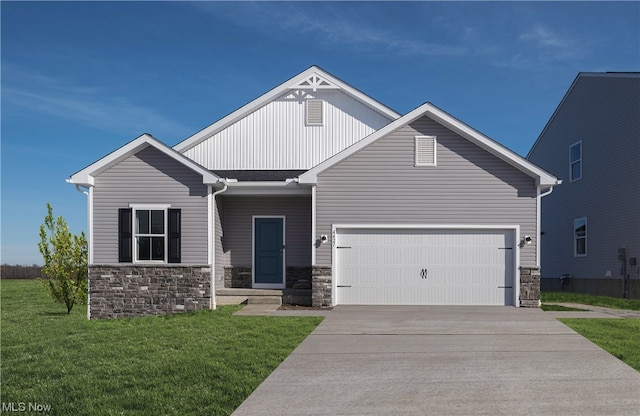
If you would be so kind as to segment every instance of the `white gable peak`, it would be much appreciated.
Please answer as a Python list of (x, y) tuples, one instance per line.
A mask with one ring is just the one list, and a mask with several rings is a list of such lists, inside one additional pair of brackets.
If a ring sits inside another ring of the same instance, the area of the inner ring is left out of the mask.
[(289, 88), (294, 89), (311, 89), (315, 91), (319, 89), (339, 89), (340, 87), (336, 85), (327, 79), (316, 73), (312, 73), (308, 78), (302, 80), (295, 84), (294, 84)]

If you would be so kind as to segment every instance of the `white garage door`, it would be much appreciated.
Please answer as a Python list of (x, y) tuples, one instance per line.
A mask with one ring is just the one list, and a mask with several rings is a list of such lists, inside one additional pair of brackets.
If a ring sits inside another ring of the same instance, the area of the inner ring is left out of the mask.
[(513, 230), (483, 230), (373, 229), (338, 229), (336, 233), (336, 304), (412, 305), (514, 305), (514, 257), (516, 250)]

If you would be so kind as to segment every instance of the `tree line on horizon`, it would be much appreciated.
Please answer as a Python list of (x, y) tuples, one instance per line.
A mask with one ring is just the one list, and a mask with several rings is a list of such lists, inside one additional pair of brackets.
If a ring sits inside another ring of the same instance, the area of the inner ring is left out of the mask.
[(43, 267), (35, 264), (31, 265), (16, 265), (2, 264), (0, 267), (0, 277), (3, 279), (36, 279), (41, 277), (42, 268)]

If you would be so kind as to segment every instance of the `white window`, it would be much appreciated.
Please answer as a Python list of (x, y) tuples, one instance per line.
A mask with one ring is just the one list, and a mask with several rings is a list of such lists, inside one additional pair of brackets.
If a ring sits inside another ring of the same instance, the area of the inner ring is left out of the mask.
[(570, 146), (570, 181), (575, 181), (581, 179), (582, 175), (582, 142), (580, 141)]
[(173, 263), (181, 263), (181, 209), (172, 207), (167, 204), (154, 204), (150, 205), (130, 204), (128, 208), (118, 208), (118, 258), (120, 263), (142, 262)]
[(436, 166), (436, 146), (437, 144), (435, 136), (415, 136), (415, 166)]
[(318, 99), (310, 99), (306, 101), (306, 124), (308, 125), (323, 126), (324, 122), (323, 101)]
[(587, 217), (576, 219), (574, 221), (574, 256), (578, 257), (587, 256)]
[(166, 209), (134, 209), (134, 216), (135, 220), (134, 233), (135, 261), (157, 261), (166, 262)]

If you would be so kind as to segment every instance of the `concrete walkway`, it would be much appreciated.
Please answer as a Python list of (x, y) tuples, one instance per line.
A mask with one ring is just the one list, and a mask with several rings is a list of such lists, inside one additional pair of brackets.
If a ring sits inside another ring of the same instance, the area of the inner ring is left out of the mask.
[[(340, 306), (325, 314), (326, 318), (316, 329), (258, 388), (235, 412), (235, 416), (254, 415), (579, 415), (640, 415), (640, 373), (618, 360), (555, 319), (559, 314), (533, 309), (506, 307), (373, 307)], [(600, 314), (600, 312), (573, 312), (572, 314)]]

